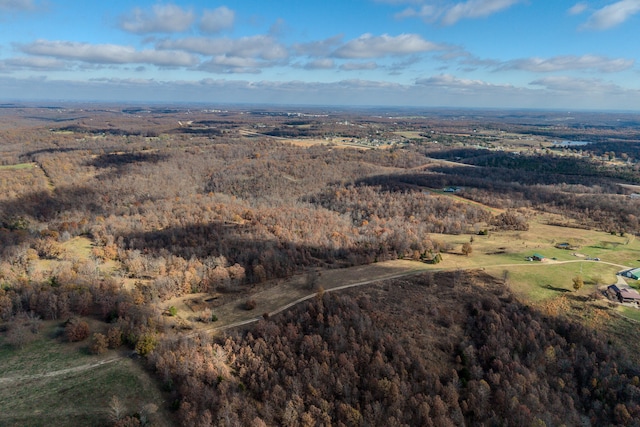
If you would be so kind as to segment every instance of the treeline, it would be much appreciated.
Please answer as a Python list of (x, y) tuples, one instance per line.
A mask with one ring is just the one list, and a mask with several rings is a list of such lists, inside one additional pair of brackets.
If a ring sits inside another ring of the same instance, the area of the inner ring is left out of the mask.
[(640, 202), (626, 195), (631, 191), (619, 186), (621, 182), (637, 183), (640, 176), (634, 168), (626, 166), (606, 167), (593, 160), (542, 154), (532, 155), (516, 155), (485, 150), (463, 149), (441, 151), (440, 158), (456, 159), (474, 166), (432, 166), (427, 171), (389, 174), (365, 178), (361, 183), (368, 185), (380, 185), (386, 188), (409, 188), (416, 185), (424, 188), (460, 187), (459, 195), (493, 207), (512, 209), (530, 207), (563, 215), (577, 220), (583, 225), (611, 232), (640, 232), (637, 214)]
[(640, 414), (638, 369), (606, 339), (564, 317), (549, 317), (519, 303), (503, 287), (487, 278), (453, 274), (426, 275), (410, 282), (390, 282), (368, 291), (351, 291), (352, 297), (326, 294), (217, 343), (204, 336), (162, 342), (150, 358), (167, 389), (171, 390), (180, 419), (191, 425), (281, 425), (285, 426), (338, 425), (422, 425), (426, 426), (469, 425), (639, 425)]
[(422, 224), (423, 232), (429, 233), (459, 234), (470, 231), (470, 225), (490, 222), (492, 216), (489, 211), (476, 205), (459, 202), (451, 198), (438, 196), (424, 190), (407, 188), (394, 191), (387, 187), (362, 185), (331, 188), (327, 191), (312, 197), (310, 201), (333, 211), (350, 215), (355, 224), (363, 224), (382, 218), (400, 218), (405, 221)]

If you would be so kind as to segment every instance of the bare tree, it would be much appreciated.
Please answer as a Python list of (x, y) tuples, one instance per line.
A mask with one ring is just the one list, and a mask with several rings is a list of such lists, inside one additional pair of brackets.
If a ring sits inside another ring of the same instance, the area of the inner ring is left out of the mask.
[(116, 422), (123, 418), (125, 415), (126, 409), (125, 404), (117, 396), (113, 395), (110, 401), (109, 406), (109, 417), (111, 421)]

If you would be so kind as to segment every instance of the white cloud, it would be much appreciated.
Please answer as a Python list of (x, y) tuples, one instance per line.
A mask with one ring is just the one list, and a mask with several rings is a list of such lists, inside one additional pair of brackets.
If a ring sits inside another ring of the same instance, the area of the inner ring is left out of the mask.
[(432, 5), (422, 5), (419, 9), (409, 8), (403, 10), (395, 15), (395, 19), (412, 18), (418, 18), (422, 19), (426, 21), (431, 21), (442, 12)]
[(379, 36), (374, 36), (370, 34), (364, 34), (358, 38), (351, 40), (333, 52), (333, 56), (346, 59), (353, 59), (376, 58), (388, 56), (395, 56), (419, 53), (444, 49), (443, 47), (434, 43), (424, 40), (421, 36), (414, 34), (402, 34), (398, 36), (390, 36), (386, 34)]
[(624, 93), (626, 91), (619, 86), (612, 83), (606, 82), (600, 79), (579, 79), (574, 77), (564, 76), (550, 76), (530, 82), (530, 85), (539, 86), (551, 91), (578, 94), (596, 94), (607, 93), (611, 95)]
[(31, 10), (35, 9), (35, 4), (33, 0), (0, 0), (0, 10)]
[(457, 91), (462, 91), (477, 90), (480, 88), (484, 89), (494, 87), (511, 87), (511, 85), (496, 85), (485, 82), (481, 80), (461, 79), (449, 74), (441, 74), (439, 75), (416, 80), (415, 84), (419, 86), (426, 86), (453, 89)]
[(55, 70), (64, 70), (69, 68), (68, 62), (54, 58), (40, 57), (18, 57), (6, 59), (2, 62), (6, 68), (21, 70), (29, 69), (30, 70), (46, 70), (50, 71)]
[(621, 0), (606, 6), (593, 13), (583, 27), (587, 29), (604, 30), (614, 27), (623, 23), (634, 15), (640, 12), (640, 0)]
[(342, 33), (337, 35), (323, 40), (305, 43), (301, 43), (295, 44), (292, 47), (295, 52), (301, 55), (318, 56), (324, 56), (329, 55), (332, 50), (342, 42), (343, 37)]
[(501, 11), (521, 2), (523, 0), (469, 0), (466, 2), (456, 4), (445, 13), (442, 19), (443, 24), (448, 25), (454, 24), (462, 19), (471, 18), (480, 18), (488, 16)]
[(157, 48), (162, 49), (174, 49), (183, 50), (204, 55), (222, 55), (245, 58), (258, 58), (271, 61), (284, 59), (288, 57), (288, 53), (285, 47), (277, 42), (272, 36), (259, 35), (257, 36), (243, 37), (238, 39), (222, 38), (208, 38), (202, 37), (188, 38), (173, 40), (164, 40), (157, 43)]
[(411, 18), (419, 18), (427, 22), (434, 22), (438, 20), (445, 25), (452, 25), (463, 19), (472, 19), (483, 18), (502, 11), (509, 8), (514, 5), (525, 2), (527, 0), (468, 0), (464, 2), (440, 1), (426, 1), (424, 0), (411, 2), (407, 1), (400, 1), (388, 2), (392, 4), (405, 4), (410, 3), (419, 5), (419, 7), (408, 7), (395, 15), (396, 19)]
[(198, 68), (199, 70), (208, 72), (226, 74), (257, 74), (261, 72), (261, 68), (266, 65), (252, 58), (232, 57), (222, 55), (218, 55), (213, 57), (209, 60), (202, 63)]
[(22, 52), (32, 55), (53, 57), (60, 59), (81, 61), (89, 63), (108, 64), (146, 63), (161, 66), (192, 66), (198, 64), (198, 58), (186, 52), (146, 50), (139, 51), (132, 47), (112, 44), (93, 44), (63, 41), (56, 41), (38, 40), (32, 43), (18, 46)]
[(194, 11), (182, 9), (178, 6), (170, 4), (162, 5), (153, 5), (151, 11), (146, 11), (139, 8), (134, 8), (131, 13), (121, 19), (121, 28), (125, 31), (138, 34), (183, 32), (191, 26), (195, 19)]
[(578, 15), (582, 13), (587, 10), (588, 6), (587, 4), (583, 3), (577, 3), (569, 9), (568, 12), (571, 15)]
[(374, 70), (378, 68), (378, 64), (375, 62), (348, 62), (341, 65), (339, 69), (346, 71)]
[(505, 62), (496, 68), (499, 70), (521, 70), (535, 72), (553, 72), (569, 70), (593, 70), (606, 73), (623, 71), (632, 68), (635, 62), (633, 59), (613, 58), (595, 55), (585, 55), (581, 56), (567, 55), (565, 56), (559, 56), (545, 59), (541, 58), (535, 58), (518, 59)]
[(332, 59), (324, 58), (322, 59), (318, 59), (305, 64), (303, 68), (310, 70), (325, 69), (331, 69), (335, 68), (335, 63)]
[(211, 10), (205, 10), (200, 21), (200, 30), (206, 33), (217, 33), (233, 27), (235, 19), (235, 12), (224, 6)]
[(290, 27), (289, 26), (285, 20), (281, 18), (279, 18), (271, 25), (269, 29), (268, 34), (272, 36), (277, 37), (284, 35), (289, 31), (290, 31)]

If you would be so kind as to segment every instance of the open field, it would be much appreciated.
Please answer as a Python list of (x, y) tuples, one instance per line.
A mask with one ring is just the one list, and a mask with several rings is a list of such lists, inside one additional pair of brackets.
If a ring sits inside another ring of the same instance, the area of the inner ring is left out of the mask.
[(90, 239), (84, 236), (78, 236), (60, 244), (62, 252), (61, 256), (56, 259), (39, 259), (33, 262), (32, 268), (34, 273), (45, 274), (50, 274), (70, 263), (77, 262), (86, 263), (98, 272), (102, 274), (108, 274), (120, 268), (120, 263), (116, 261), (110, 260), (103, 262), (98, 260), (93, 257), (92, 252), (93, 245)]
[[(424, 271), (481, 269), (499, 279), (505, 279), (509, 287), (523, 300), (533, 302), (555, 298), (567, 292), (580, 296), (588, 296), (598, 289), (617, 281), (616, 273), (627, 267), (637, 266), (640, 261), (640, 242), (632, 237), (620, 236), (598, 231), (549, 225), (549, 221), (558, 221), (557, 216), (534, 214), (528, 231), (512, 231), (490, 232), (487, 236), (465, 234), (457, 235), (431, 234), (432, 239), (450, 244), (451, 252), (443, 254), (443, 261), (435, 266), (409, 260), (396, 260), (343, 269), (322, 271), (317, 277), (317, 285), (328, 291), (333, 289), (419, 273)], [(281, 280), (237, 298), (227, 295), (224, 303), (206, 302), (208, 294), (189, 295), (167, 301), (163, 305), (164, 310), (173, 305), (178, 309), (177, 319), (189, 322), (197, 317), (198, 309), (211, 308), (219, 320), (207, 326), (196, 323), (190, 324), (198, 329), (216, 330), (260, 319), (264, 313), (272, 314), (313, 295), (313, 289), (307, 284), (308, 276), (299, 275), (285, 280)], [(580, 275), (586, 284), (580, 291), (574, 292), (571, 279)], [(473, 252), (468, 256), (463, 255), (459, 248), (472, 238)], [(568, 242), (579, 248), (575, 250), (557, 249), (554, 244)], [(547, 257), (541, 262), (525, 260), (536, 252)], [(244, 304), (246, 300), (255, 300), (256, 308), (250, 311), (245, 309)], [(627, 280), (633, 286), (637, 285), (634, 280)], [(589, 260), (598, 257), (600, 261)]]
[(617, 307), (616, 311), (620, 313), (625, 317), (634, 321), (639, 322), (640, 322), (640, 310), (636, 309), (636, 308), (619, 305), (621, 306)]
[[(603, 261), (629, 266), (640, 265), (640, 243), (632, 236), (626, 237), (598, 231), (550, 225), (546, 224), (548, 218), (544, 216), (539, 216), (530, 221), (529, 231), (490, 232), (487, 236), (475, 235), (454, 235), (432, 234), (432, 238), (450, 243), (454, 249), (459, 249), (462, 244), (469, 241), (473, 236), (473, 251), (470, 257), (456, 256), (445, 256), (442, 266), (463, 268), (470, 267), (482, 267), (499, 264), (524, 262), (526, 258), (534, 253), (538, 253), (548, 258), (555, 258), (559, 261), (565, 261), (582, 259), (588, 257), (598, 257)], [(579, 247), (575, 250), (558, 249), (554, 245), (566, 242)], [(586, 257), (576, 257), (574, 253), (582, 254)]]
[[(109, 407), (112, 396), (117, 396), (126, 405), (126, 413), (138, 412), (147, 403), (159, 404), (164, 399), (156, 383), (140, 364), (113, 351), (101, 356), (87, 354), (86, 343), (68, 344), (55, 337), (59, 322), (46, 322), (37, 340), (18, 350), (12, 348), (0, 337), (0, 400), (2, 404), (0, 415), (0, 425), (58, 426), (83, 425), (100, 425), (108, 422)], [(160, 407), (153, 417), (155, 425), (164, 426), (169, 419), (164, 407)]]
[[(618, 267), (602, 263), (590, 262), (584, 262), (554, 264), (532, 263), (525, 265), (502, 267), (488, 267), (485, 271), (496, 277), (504, 276), (504, 272), (508, 270), (507, 283), (514, 293), (525, 300), (536, 301), (553, 298), (568, 292), (578, 295), (588, 295), (604, 285), (608, 285), (616, 282), (616, 273), (619, 269)], [(578, 275), (582, 276), (585, 285), (576, 293), (572, 286), (572, 279)]]
[[(640, 244), (637, 239), (597, 231), (547, 225), (548, 217), (540, 216), (531, 221), (529, 231), (490, 232), (487, 236), (473, 236), (472, 253), (465, 257), (460, 251), (462, 244), (470, 241), (471, 235), (432, 235), (434, 239), (446, 242), (451, 245), (453, 253), (443, 254), (443, 260), (436, 268), (457, 269), (483, 268), (495, 277), (502, 277), (505, 271), (509, 272), (509, 285), (519, 296), (535, 301), (552, 297), (565, 290), (572, 291), (572, 278), (580, 274), (586, 282), (580, 294), (592, 293), (596, 284), (607, 285), (617, 282), (616, 273), (626, 267), (635, 267), (640, 265)], [(576, 250), (558, 249), (553, 245), (565, 242), (578, 246)], [(547, 257), (543, 262), (526, 261), (534, 252)], [(629, 280), (630, 285), (634, 286), (636, 281)], [(600, 261), (587, 260), (599, 257)]]

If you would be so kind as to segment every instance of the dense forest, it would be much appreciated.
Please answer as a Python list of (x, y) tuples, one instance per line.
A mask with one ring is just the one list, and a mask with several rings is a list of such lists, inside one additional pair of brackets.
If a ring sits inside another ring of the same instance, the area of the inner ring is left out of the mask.
[(213, 343), (206, 336), (163, 342), (150, 358), (163, 381), (175, 396), (180, 418), (190, 425), (272, 425), (295, 426), (334, 425), (440, 426), (471, 425), (539, 426), (564, 425), (640, 425), (640, 369), (623, 353), (618, 352), (602, 337), (563, 316), (553, 318), (519, 303), (500, 283), (487, 276), (472, 274), (438, 274), (407, 281), (383, 283), (369, 290), (338, 296), (327, 293), (286, 313), (260, 322), (256, 327)]

